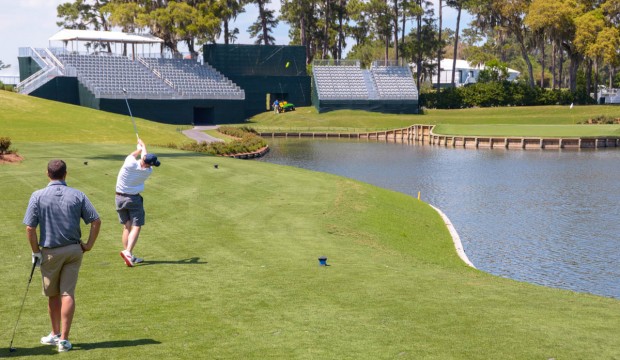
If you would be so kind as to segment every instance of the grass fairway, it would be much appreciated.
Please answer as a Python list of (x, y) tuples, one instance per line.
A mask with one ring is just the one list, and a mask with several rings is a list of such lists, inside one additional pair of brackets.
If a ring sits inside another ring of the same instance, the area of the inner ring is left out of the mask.
[[(74, 359), (182, 358), (194, 359), (619, 359), (618, 336), (620, 301), (612, 299), (531, 285), (493, 276), (464, 266), (456, 254), (447, 230), (431, 207), (409, 196), (336, 176), (259, 162), (212, 157), (163, 148), (153, 148), (163, 163), (149, 180), (144, 194), (147, 220), (135, 252), (146, 259), (144, 265), (127, 269), (119, 255), (121, 226), (117, 223), (113, 197), (116, 175), (125, 155), (134, 149), (132, 143), (110, 144), (102, 134), (109, 122), (93, 120), (91, 143), (14, 140), (25, 160), (19, 165), (0, 165), (0, 239), (4, 261), (0, 263), (2, 294), (0, 309), (0, 355), (15, 358), (49, 358), (54, 348), (38, 344), (38, 339), (49, 332), (45, 298), (40, 295), (40, 274), (35, 274), (15, 340), (16, 353), (8, 354), (8, 347), (30, 269), (30, 252), (21, 221), (31, 192), (46, 185), (45, 166), (50, 158), (64, 158), (68, 164), (68, 184), (84, 191), (95, 204), (103, 220), (101, 234), (93, 251), (85, 255), (76, 297), (77, 307), (72, 337), (75, 349), (67, 355)], [(158, 134), (165, 144), (177, 135), (174, 129)], [(76, 124), (64, 128), (75, 136), (83, 130)], [(318, 267), (318, 256), (327, 256), (329, 267)], [(133, 136), (130, 125), (113, 131)], [(0, 112), (0, 129), (5, 129), (5, 117)]]
[(506, 125), (502, 124), (494, 125), (459, 125), (448, 124), (444, 125), (437, 125), (433, 130), (433, 134), (465, 136), (487, 136), (510, 137), (535, 137), (552, 138), (559, 137), (563, 138), (612, 137), (620, 137), (620, 125), (520, 125), (514, 124)]

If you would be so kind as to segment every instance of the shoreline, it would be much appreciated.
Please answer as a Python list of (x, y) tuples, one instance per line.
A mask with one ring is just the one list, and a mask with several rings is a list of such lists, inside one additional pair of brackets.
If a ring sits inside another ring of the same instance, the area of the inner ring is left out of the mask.
[(475, 269), (477, 269), (475, 265), (470, 261), (465, 252), (459, 235), (452, 223), (445, 213), (444, 213), (438, 208), (430, 204), (429, 204), (442, 218), (452, 238), (456, 251), (458, 255), (465, 264)]

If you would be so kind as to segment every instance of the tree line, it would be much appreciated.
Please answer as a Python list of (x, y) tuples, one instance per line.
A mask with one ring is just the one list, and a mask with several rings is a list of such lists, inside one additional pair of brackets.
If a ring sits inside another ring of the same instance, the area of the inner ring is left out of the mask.
[[(615, 80), (616, 70), (620, 62), (620, 0), (438, 0), (437, 5), (428, 0), (281, 0), (280, 16), (267, 7), (272, 0), (75, 0), (57, 6), (58, 25), (65, 28), (107, 30), (118, 27), (127, 32), (148, 32), (164, 40), (163, 47), (175, 54), (179, 54), (179, 44), (185, 44), (193, 56), (197, 56), (199, 46), (221, 39), (225, 44), (234, 43), (241, 31), (247, 31), (256, 44), (274, 44), (273, 30), (282, 22), (289, 25), (290, 45), (305, 46), (307, 65), (315, 59), (342, 59), (346, 48), (350, 49), (346, 58), (359, 59), (366, 65), (376, 59), (416, 64), (416, 79), (419, 87), (439, 71), (439, 60), (452, 57), (454, 69), (457, 58), (463, 58), (476, 65), (496, 61), (519, 70), (529, 87), (567, 88), (575, 92), (579, 78), (584, 78), (586, 91), (596, 90), (603, 79), (608, 79), (610, 87)], [(247, 29), (232, 28), (231, 24), (251, 3), (258, 7), (257, 20)], [(443, 12), (446, 7), (456, 9), (457, 17), (454, 29), (443, 28)], [(473, 15), (473, 21), (463, 26), (460, 15), (465, 11)], [(453, 70), (451, 82), (455, 83)]]

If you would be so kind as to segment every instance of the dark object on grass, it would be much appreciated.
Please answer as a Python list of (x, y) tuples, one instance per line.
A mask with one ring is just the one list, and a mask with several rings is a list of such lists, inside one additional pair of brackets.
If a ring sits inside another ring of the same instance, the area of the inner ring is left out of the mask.
[(327, 258), (328, 257), (322, 256), (318, 258), (319, 262), (319, 266), (327, 266)]
[(219, 165), (218, 164), (214, 164), (214, 168), (217, 169), (219, 168)]

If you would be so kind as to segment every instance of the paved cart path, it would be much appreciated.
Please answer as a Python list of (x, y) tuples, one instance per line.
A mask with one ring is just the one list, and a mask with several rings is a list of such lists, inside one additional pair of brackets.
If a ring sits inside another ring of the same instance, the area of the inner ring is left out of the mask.
[(186, 130), (182, 131), (184, 135), (198, 142), (198, 143), (205, 142), (209, 143), (214, 142), (222, 142), (223, 140), (216, 138), (205, 133), (202, 131), (215, 129), (218, 127), (215, 125), (213, 126), (196, 126), (190, 130)]

